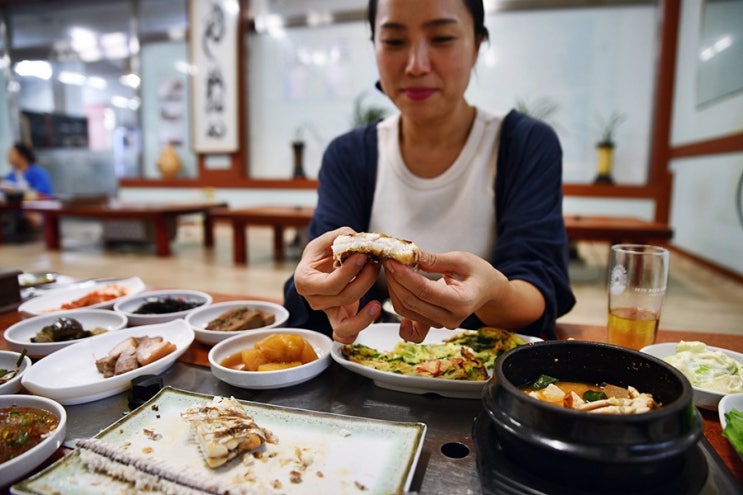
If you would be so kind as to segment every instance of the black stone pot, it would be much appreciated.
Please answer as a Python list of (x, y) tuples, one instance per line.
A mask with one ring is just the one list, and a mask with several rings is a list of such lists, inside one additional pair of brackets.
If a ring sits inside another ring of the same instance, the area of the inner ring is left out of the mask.
[[(661, 360), (647, 354), (608, 344), (576, 341), (550, 341), (521, 346), (504, 354), (496, 361), (494, 376), (483, 391), (483, 404), (499, 446), (507, 458), (530, 470), (537, 477), (553, 480), (562, 485), (596, 489), (602, 493), (623, 492), (641, 487), (659, 486), (680, 475), (686, 454), (695, 446), (702, 432), (702, 419), (693, 404), (693, 392), (690, 383), (678, 370)], [(646, 413), (629, 415), (604, 415), (566, 409), (531, 398), (519, 389), (533, 382), (541, 373), (565, 380), (599, 384), (604, 382), (622, 386), (633, 386), (641, 392), (650, 392), (663, 407)]]

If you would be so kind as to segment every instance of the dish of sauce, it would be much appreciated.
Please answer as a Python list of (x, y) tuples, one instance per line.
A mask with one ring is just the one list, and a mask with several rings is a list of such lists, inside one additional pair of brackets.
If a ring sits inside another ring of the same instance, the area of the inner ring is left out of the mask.
[(31, 449), (43, 441), (49, 433), (55, 430), (59, 423), (59, 418), (52, 413), (38, 408), (13, 405), (9, 407), (0, 408), (0, 464), (5, 462)]

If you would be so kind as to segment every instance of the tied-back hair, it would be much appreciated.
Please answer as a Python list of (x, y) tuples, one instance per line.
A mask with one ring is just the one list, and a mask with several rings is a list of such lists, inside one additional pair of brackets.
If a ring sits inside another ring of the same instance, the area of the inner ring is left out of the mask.
[[(489, 41), (489, 33), (484, 21), (485, 16), (484, 11), (483, 0), (462, 0), (467, 9), (473, 18), (475, 41)], [(371, 41), (374, 41), (375, 35), (375, 22), (377, 10), (378, 0), (369, 0), (367, 10), (367, 17), (371, 31)]]
[(16, 142), (13, 146), (18, 153), (30, 164), (35, 163), (36, 159), (35, 153), (32, 148), (26, 145), (22, 142)]

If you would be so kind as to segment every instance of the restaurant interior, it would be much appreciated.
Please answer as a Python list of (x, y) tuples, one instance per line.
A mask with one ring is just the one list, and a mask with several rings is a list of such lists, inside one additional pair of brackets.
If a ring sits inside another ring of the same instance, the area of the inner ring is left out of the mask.
[[(23, 207), (45, 219), (42, 229), (25, 235), (0, 232), (0, 329), (32, 316), (16, 310), (19, 304), (45, 294), (44, 287), (15, 289), (19, 299), (7, 300), (8, 276), (52, 274), (64, 282), (104, 283), (137, 277), (150, 289), (196, 290), (211, 294), (215, 302), (243, 299), (282, 303), (284, 282), (293, 274), (306, 240), (306, 223), (297, 212), (314, 208), (323, 151), (335, 136), (395, 111), (391, 103), (375, 86), (377, 78), (364, 0), (0, 0), (0, 178), (11, 172), (4, 155), (17, 140), (30, 144), (53, 182), (53, 198), (27, 198)], [(467, 94), (468, 100), (503, 115), (513, 108), (545, 121), (556, 131), (563, 149), (563, 206), (570, 242), (570, 280), (577, 302), (572, 311), (558, 319), (559, 337), (606, 342), (607, 273), (610, 245), (627, 241), (668, 247), (671, 260), (657, 343), (694, 339), (743, 354), (743, 149), (743, 0), (484, 0), (490, 40), (482, 46)], [(502, 451), (492, 454), (472, 428), (472, 417), (483, 415), (479, 392), (466, 400), (450, 395), (407, 393), (356, 375), (337, 365), (301, 385), (262, 389), (232, 384), (210, 374), (210, 346), (196, 341), (161, 378), (161, 383), (189, 393), (226, 396), (279, 407), (317, 411), (427, 426), (406, 468), (393, 493), (578, 493), (552, 480), (541, 486), (518, 469), (498, 471)], [(685, 493), (737, 493), (743, 484), (743, 459), (724, 438), (716, 403), (698, 408), (703, 429), (697, 454), (685, 454), (689, 475), (672, 487)], [(131, 395), (119, 393), (60, 401), (67, 410), (67, 436), (15, 483), (75, 450), (72, 439), (92, 437), (129, 410)], [(11, 488), (0, 461), (0, 493), (44, 493), (33, 480)], [(42, 472), (41, 481), (70, 488), (55, 476), (82, 469), (74, 465)], [(0, 198), (0, 215), (9, 215), (11, 201)], [(179, 393), (167, 392), (172, 403), (187, 400)], [(277, 207), (285, 218), (278, 220), (265, 210)], [(391, 490), (371, 483), (373, 494)], [(705, 474), (701, 490), (695, 475)]]

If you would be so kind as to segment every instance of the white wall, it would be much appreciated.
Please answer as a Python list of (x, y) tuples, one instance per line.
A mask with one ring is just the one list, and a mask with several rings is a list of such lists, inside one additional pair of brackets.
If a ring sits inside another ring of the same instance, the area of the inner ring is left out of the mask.
[[(672, 161), (671, 168), (674, 178), (671, 208), (671, 225), (675, 233), (673, 244), (692, 253), (743, 275), (743, 226), (737, 217), (737, 208), (743, 208), (743, 205), (736, 205), (736, 187), (743, 174), (743, 153), (728, 154), (697, 157)], [(697, 107), (696, 87), (702, 5), (701, 1), (682, 2), (681, 23), (673, 113), (672, 144), (676, 146), (743, 132), (743, 93), (739, 92), (702, 107)]]
[[(647, 178), (656, 38), (656, 8), (652, 6), (634, 6), (497, 12), (485, 18), (492, 40), (484, 44), (467, 93), (468, 101), (497, 113), (505, 114), (520, 100), (533, 104), (546, 97), (558, 105), (558, 111), (547, 120), (557, 131), (564, 149), (564, 181), (572, 183), (591, 183), (595, 176), (595, 144), (599, 140), (598, 119), (616, 111), (625, 113), (628, 120), (618, 129), (614, 176), (617, 182), (625, 184), (644, 184)], [(316, 177), (323, 149), (332, 138), (349, 129), (354, 97), (368, 92), (367, 102), (393, 110), (391, 103), (373, 88), (377, 75), (368, 26), (363, 21), (322, 27), (292, 28), (277, 34), (256, 34), (249, 37), (248, 71), (251, 173), (257, 177), (290, 177), (292, 168), (291, 143), (296, 128), (307, 122), (317, 133), (307, 132), (307, 175)]]

